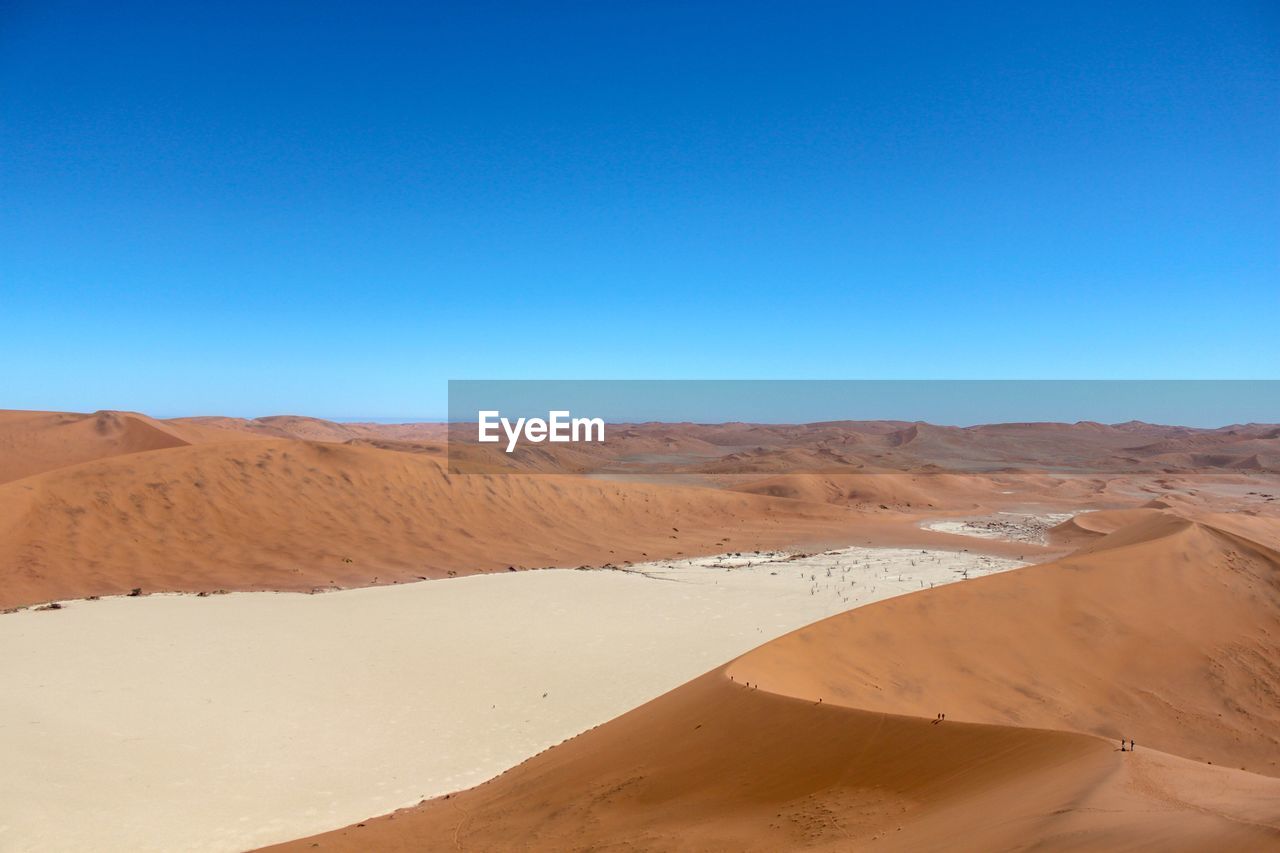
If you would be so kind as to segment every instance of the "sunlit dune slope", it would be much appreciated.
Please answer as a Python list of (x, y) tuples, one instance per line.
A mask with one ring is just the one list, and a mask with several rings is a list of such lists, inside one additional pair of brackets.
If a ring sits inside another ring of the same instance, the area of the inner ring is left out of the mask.
[(841, 508), (710, 490), (609, 483), (563, 476), (447, 476), (435, 455), (278, 438), (176, 447), (109, 458), (63, 468), (0, 485), (0, 565), (6, 569), (0, 599), (4, 607), (61, 598), (144, 590), (307, 589), (327, 585), (364, 585), (460, 572), (554, 565), (599, 564), (687, 553), (750, 549), (848, 537), (853, 515)]
[(1081, 731), (1117, 739), (1127, 736), (1150, 748), (1280, 777), (1280, 556), (1236, 534), (1164, 513), (1121, 528), (1062, 561), (899, 598), (820, 622), (759, 649), (732, 664), (730, 672), (778, 692), (835, 701), (855, 707), (930, 717), (944, 711), (948, 719)]

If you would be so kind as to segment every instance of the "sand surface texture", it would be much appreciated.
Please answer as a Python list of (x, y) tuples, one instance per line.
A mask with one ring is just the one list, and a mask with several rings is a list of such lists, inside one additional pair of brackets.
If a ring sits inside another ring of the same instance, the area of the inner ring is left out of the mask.
[(855, 548), (805, 557), (753, 554), (640, 565), (624, 571), (551, 570), (500, 574), (322, 594), (242, 593), (205, 597), (164, 595), (73, 602), (57, 612), (26, 611), (1, 616), (0, 773), (0, 850), (236, 850), (322, 831), (477, 784), (567, 738), (601, 724), (774, 637), (862, 603), (1016, 566), (1017, 562), (963, 552)]

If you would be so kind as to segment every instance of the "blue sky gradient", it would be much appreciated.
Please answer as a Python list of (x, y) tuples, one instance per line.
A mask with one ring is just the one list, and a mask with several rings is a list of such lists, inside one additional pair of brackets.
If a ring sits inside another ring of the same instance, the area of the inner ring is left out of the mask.
[(133, 408), (161, 415), (305, 413), (331, 417), (442, 417), (449, 378), (1276, 378), (1280, 343), (1280, 14), (1270, 2), (1137, 4), (675, 3), (237, 4), (7, 3), (0, 31), (0, 408)]

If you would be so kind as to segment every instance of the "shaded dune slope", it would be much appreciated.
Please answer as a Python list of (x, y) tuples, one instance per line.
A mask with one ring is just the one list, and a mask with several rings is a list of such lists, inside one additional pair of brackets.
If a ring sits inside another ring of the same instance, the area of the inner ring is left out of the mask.
[[(593, 731), (559, 745), (481, 786), (356, 826), (283, 845), (281, 849), (666, 850), (893, 849), (1269, 849), (1280, 845), (1280, 782), (1276, 768), (1277, 698), (1277, 555), (1235, 534), (1164, 514), (1118, 530), (1114, 543), (1061, 561), (905, 596), (837, 616), (787, 635)], [(1111, 737), (1136, 737), (1138, 753), (1120, 753)], [(1169, 752), (1214, 761), (1211, 766)]]
[(7, 567), (0, 602), (5, 607), (61, 598), (144, 590), (307, 589), (333, 584), (351, 586), (514, 567), (615, 563), (696, 553), (763, 548), (850, 535), (853, 516), (847, 509), (710, 490), (621, 484), (562, 476), (448, 476), (432, 453), (404, 453), (366, 447), (276, 438), (170, 447), (64, 467), (0, 485), (0, 565)]

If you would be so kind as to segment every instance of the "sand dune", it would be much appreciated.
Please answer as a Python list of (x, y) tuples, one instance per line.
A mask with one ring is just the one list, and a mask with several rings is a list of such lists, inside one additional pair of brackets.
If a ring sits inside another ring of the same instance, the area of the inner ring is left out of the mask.
[(447, 438), (447, 425), (442, 423), (416, 423), (390, 424), (355, 422), (336, 422), (313, 417), (294, 415), (275, 415), (251, 419), (216, 416), (187, 417), (171, 419), (163, 422), (179, 429), (211, 427), (226, 432), (237, 433), (241, 435), (276, 438), (292, 438), (339, 443), (360, 439), (377, 438), (408, 441), (429, 441), (439, 444)]
[[(1280, 775), (1280, 713), (1273, 690), (1280, 679), (1280, 636), (1275, 630), (1280, 604), (1280, 555), (1241, 537), (1169, 514), (1124, 527), (1066, 559), (994, 578), (911, 596), (820, 623), (747, 656), (729, 668), (787, 695), (816, 696), (870, 710), (928, 716), (944, 710), (950, 719), (1089, 732), (1108, 738), (1133, 737), (1157, 750), (1270, 775)], [(831, 651), (820, 658), (801, 654), (815, 643)]]
[(54, 470), (0, 485), (0, 563), (6, 570), (0, 606), (143, 590), (310, 589), (321, 586), (360, 586), (464, 572), (542, 566), (617, 563), (692, 554), (854, 540), (855, 516), (846, 509), (713, 490), (612, 483), (568, 477), (449, 477), (432, 453), (408, 453), (350, 445), (267, 439), (185, 446), (113, 457)]
[(1078, 514), (1056, 526), (1053, 531), (1057, 535), (1070, 538), (1074, 541), (1089, 541), (1097, 537), (1112, 533), (1124, 527), (1162, 515), (1159, 508), (1137, 508), (1136, 509), (1099, 511)]
[[(75, 414), (0, 412), (0, 471), (15, 479), (0, 484), (0, 608), (130, 590), (309, 589), (321, 586), (360, 586), (467, 572), (554, 565), (593, 565), (740, 549), (847, 544), (967, 544), (940, 536), (922, 538), (910, 514), (929, 512), (940, 506), (975, 508), (1028, 499), (1078, 507), (1097, 485), (1040, 478), (955, 475), (797, 475), (751, 483), (740, 474), (702, 479), (703, 488), (681, 488), (669, 480), (658, 483), (564, 477), (451, 477), (443, 471), (442, 424), (342, 424), (294, 415), (245, 420), (213, 417), (159, 420), (128, 413)], [(777, 443), (795, 440), (790, 427), (643, 425), (633, 448), (659, 449), (663, 441), (703, 450), (750, 436)], [(817, 425), (804, 433), (825, 441), (849, 432), (876, 440), (901, 425)], [(1007, 557), (1044, 556), (1038, 550), (996, 549)], [(563, 455), (541, 461), (552, 466), (565, 463)]]
[[(466, 444), (474, 439), (469, 427), (454, 428), (456, 461), (472, 471), (522, 471), (739, 474), (779, 475), (817, 473), (840, 475), (899, 472), (930, 474), (1059, 471), (1105, 474), (1192, 472), (1249, 473), (1280, 469), (1280, 426), (1255, 424), (1208, 430), (1145, 424), (998, 424), (964, 428), (892, 422), (838, 422), (792, 425), (656, 423), (612, 425), (607, 444), (569, 447), (529, 446), (512, 455), (499, 451), (489, 460), (486, 447)], [(60, 465), (161, 446), (173, 438), (186, 443), (243, 438), (289, 438), (336, 443), (364, 440), (443, 444), (451, 429), (443, 423), (341, 423), (292, 414), (249, 419), (212, 416), (157, 420), (133, 413), (103, 412), (86, 415), (63, 413), (0, 412), (0, 474), (9, 479)], [(142, 425), (170, 439), (148, 439), (140, 434), (114, 440), (108, 435), (90, 436), (91, 429), (140, 433)], [(88, 422), (79, 438), (69, 423)], [(29, 456), (23, 463), (6, 457)]]
[[(456, 844), (472, 850), (500, 850), (516, 837), (529, 849), (583, 849), (626, 841), (631, 849), (840, 849), (872, 842), (890, 849), (1209, 849), (1259, 849), (1280, 845), (1280, 727), (1275, 700), (1280, 557), (1235, 533), (1165, 514), (1118, 529), (1085, 552), (1061, 561), (909, 595), (839, 615), (787, 635), (611, 723), (531, 760), (484, 786), (345, 830), (299, 841), (290, 849), (428, 849)], [(1138, 753), (1117, 751), (1120, 736), (1136, 738)]]
[[(1008, 815), (1027, 802), (1036, 813), (1068, 801), (1078, 790), (1017, 790), (1010, 782), (1024, 775), (1042, 778), (1065, 766), (1075, 775), (1105, 775), (1112, 757), (1106, 746), (1084, 737), (977, 726), (935, 727), (924, 721), (810, 703), (751, 689), (716, 671), (600, 728), (553, 749), (479, 788), (357, 827), (285, 845), (278, 849), (372, 850), (458, 849), (509, 850), (512, 838), (527, 850), (580, 850), (620, 845), (633, 850), (731, 850), (842, 849), (908, 825), (936, 809), (982, 794), (1003, 800)], [(962, 838), (980, 818), (975, 816), (951, 830)]]
[(0, 411), (0, 482), (10, 481), (51, 469), (111, 456), (186, 445), (191, 442), (153, 419), (133, 413), (101, 412), (87, 415), (58, 413)]
[(555, 748), (478, 788), (342, 830), (281, 845), (276, 850), (510, 850), (550, 850), (621, 849), (638, 850), (847, 850), (869, 845), (890, 850), (1115, 849), (1191, 850), (1260, 849), (1280, 842), (1280, 780), (1196, 764), (1190, 789), (1183, 775), (1187, 762), (1152, 753), (1121, 753), (1102, 740), (1063, 732), (925, 720), (785, 697), (729, 680), (721, 669), (597, 729)]

